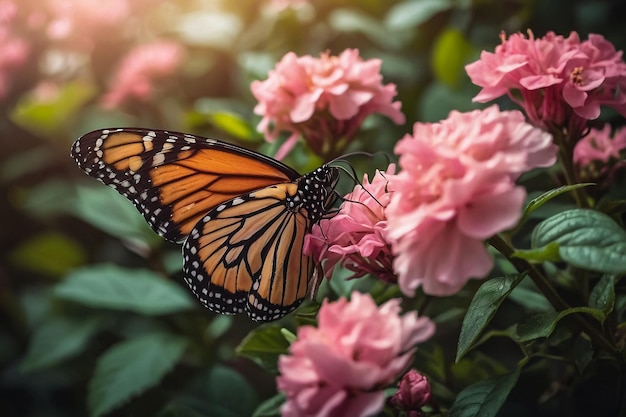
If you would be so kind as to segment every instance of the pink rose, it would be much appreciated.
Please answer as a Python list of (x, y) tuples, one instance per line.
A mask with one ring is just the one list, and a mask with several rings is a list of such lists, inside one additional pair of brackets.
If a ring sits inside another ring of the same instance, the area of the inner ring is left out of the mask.
[(399, 155), (400, 172), (390, 178), (391, 201), (387, 207), (387, 239), (391, 242), (394, 258), (394, 267), (401, 290), (410, 297), (420, 285), (427, 294), (442, 296), (456, 293), (468, 279), (484, 277), (492, 267), (493, 261), (483, 244), (484, 240), (515, 225), (520, 218), (525, 191), (514, 183), (520, 174), (535, 167), (552, 165), (556, 159), (556, 149), (547, 133), (526, 123), (520, 111), (500, 111), (497, 106), (465, 113), (452, 111), (447, 119), (438, 123), (415, 123), (413, 136), (408, 135), (398, 142), (394, 151)]
[(280, 375), (277, 379), (277, 388), (285, 393), (287, 400), (282, 409), (282, 416), (318, 417), (368, 416), (381, 411), (385, 402), (384, 389), (394, 381), (410, 364), (415, 345), (430, 338), (434, 332), (434, 324), (427, 318), (418, 318), (416, 312), (410, 312), (400, 317), (400, 299), (391, 299), (378, 308), (370, 295), (353, 292), (350, 302), (343, 298), (335, 302), (324, 301), (318, 315), (318, 327), (303, 326), (298, 329), (298, 339), (290, 346), (290, 354), (279, 357)]
[(270, 73), (266, 81), (254, 81), (251, 86), (252, 92), (259, 102), (253, 111), (263, 117), (258, 127), (268, 141), (274, 141), (281, 131), (289, 133), (290, 137), (278, 152), (276, 157), (280, 159), (285, 156), (294, 145), (300, 134), (318, 155), (326, 157), (339, 154), (354, 136), (366, 117), (374, 113), (380, 113), (390, 118), (397, 124), (404, 123), (404, 116), (400, 110), (400, 102), (391, 102), (396, 94), (395, 84), (383, 85), (380, 71), (381, 61), (377, 59), (363, 60), (356, 49), (347, 49), (338, 56), (330, 56), (327, 52), (316, 58), (307, 55), (300, 57), (293, 53), (287, 53)]
[(479, 60), (466, 66), (467, 72), (473, 82), (483, 88), (473, 101), (486, 102), (506, 95), (523, 107), (529, 118), (535, 125), (550, 128), (568, 127), (571, 137), (579, 137), (586, 128), (587, 121), (599, 118), (601, 105), (609, 106), (626, 116), (626, 63), (622, 60), (622, 51), (616, 51), (612, 44), (599, 35), (591, 34), (587, 40), (581, 42), (577, 33), (573, 32), (566, 38), (548, 32), (545, 37), (537, 38), (529, 30), (527, 39), (520, 33), (509, 36), (501, 35), (502, 43), (496, 47), (494, 53), (483, 51)]

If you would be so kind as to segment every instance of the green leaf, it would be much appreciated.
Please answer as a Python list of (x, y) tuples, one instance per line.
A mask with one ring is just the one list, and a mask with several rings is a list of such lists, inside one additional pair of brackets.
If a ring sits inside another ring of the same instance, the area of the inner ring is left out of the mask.
[(519, 377), (520, 372), (518, 369), (510, 373), (498, 377), (480, 381), (467, 387), (459, 393), (454, 403), (448, 412), (448, 417), (492, 417), (496, 415), (504, 403), (510, 392), (515, 385)]
[(528, 319), (521, 323), (518, 323), (515, 327), (515, 340), (519, 342), (526, 342), (540, 338), (550, 336), (555, 329), (559, 321), (563, 318), (571, 314), (582, 313), (587, 314), (600, 322), (604, 321), (605, 317), (604, 313), (600, 310), (587, 307), (576, 307), (561, 311), (560, 313), (552, 312), (544, 312), (531, 315)]
[(409, 0), (397, 4), (392, 7), (385, 18), (384, 23), (389, 30), (398, 31), (415, 28), (420, 25), (426, 22), (437, 14), (452, 7), (452, 2), (448, 0)]
[(157, 234), (151, 230), (143, 217), (137, 210), (132, 203), (109, 187), (100, 184), (96, 186), (78, 186), (77, 191), (77, 201), (73, 208), (73, 214), (97, 228), (118, 238), (133, 241), (138, 244), (151, 247), (160, 244), (161, 240)]
[(255, 131), (245, 119), (234, 113), (228, 112), (217, 112), (208, 116), (208, 117), (212, 124), (226, 133), (236, 138), (247, 141), (252, 140), (255, 136)]
[(387, 49), (395, 49), (399, 48), (404, 40), (402, 34), (393, 34), (396, 36), (391, 36), (386, 27), (377, 20), (357, 8), (335, 8), (330, 14), (328, 20), (329, 25), (335, 30), (339, 32), (359, 32), (368, 37), (371, 41), (383, 46)]
[(98, 360), (94, 374), (88, 386), (88, 405), (91, 417), (96, 417), (106, 414), (127, 402), (133, 397), (158, 384), (162, 377), (172, 369), (182, 356), (187, 345), (186, 340), (171, 334), (156, 333), (141, 336), (115, 345), (104, 353)]
[(433, 46), (432, 59), (432, 69), (436, 78), (444, 84), (454, 88), (460, 85), (463, 77), (466, 77), (464, 66), (473, 52), (473, 47), (465, 38), (462, 32), (453, 28), (448, 28), (439, 35)]
[(284, 393), (279, 393), (274, 396), (266, 400), (259, 405), (252, 416), (253, 417), (280, 417), (281, 413), (280, 409), (286, 400)]
[(73, 120), (72, 115), (78, 111), (96, 94), (96, 90), (92, 84), (82, 81), (72, 81), (61, 86), (52, 99), (44, 101), (33, 95), (27, 96), (22, 99), (11, 115), (13, 121), (26, 130), (33, 131), (43, 135), (52, 134), (58, 135), (62, 132), (64, 127)]
[(531, 280), (527, 280), (521, 282), (511, 293), (508, 298), (510, 300), (522, 306), (526, 311), (535, 312), (540, 312), (552, 310), (550, 302), (546, 299), (544, 295), (540, 293), (534, 285)]
[(194, 308), (195, 304), (187, 292), (178, 285), (148, 270), (136, 270), (126, 269), (111, 265), (100, 265), (78, 269), (71, 273), (64, 282), (57, 284), (53, 290), (54, 295), (60, 298), (96, 308), (106, 308), (116, 310), (127, 310), (148, 315), (156, 315), (173, 313)]
[(615, 299), (615, 287), (616, 275), (604, 274), (592, 290), (589, 299), (589, 307), (602, 310), (606, 316), (613, 310)]
[(59, 317), (53, 317), (37, 327), (34, 332), (31, 338), (26, 355), (21, 365), (23, 371), (27, 372), (37, 370), (55, 365), (82, 352), (90, 338), (102, 327), (103, 321), (94, 318), (86, 319)]
[(550, 190), (531, 200), (526, 206), (522, 215), (522, 217), (518, 224), (523, 224), (533, 212), (542, 206), (547, 202), (555, 198), (560, 195), (583, 187), (595, 185), (592, 183), (582, 183), (580, 184), (568, 185), (564, 186), (554, 189)]
[(579, 372), (582, 374), (585, 369), (592, 359), (593, 359), (594, 353), (593, 345), (589, 339), (580, 334), (576, 339), (574, 343), (574, 347), (573, 351), (574, 355), (574, 361)]
[(10, 258), (12, 262), (24, 269), (56, 277), (64, 275), (70, 270), (79, 266), (86, 262), (86, 255), (84, 249), (74, 241), (61, 234), (53, 232), (48, 232), (36, 236), (22, 243), (11, 253)]
[(537, 249), (523, 250), (516, 250), (511, 256), (519, 258), (524, 259), (532, 263), (555, 262), (561, 261), (559, 250), (560, 248), (559, 244), (555, 242), (551, 242), (545, 246)]
[(482, 284), (474, 296), (465, 316), (462, 325), (459, 337), (455, 362), (457, 362), (468, 352), (483, 330), (493, 317), (503, 301), (519, 283), (525, 275), (521, 274), (515, 274), (497, 278), (491, 279)]
[[(258, 397), (252, 385), (243, 377), (233, 369), (221, 366), (215, 366), (192, 381), (164, 411), (169, 411), (169, 413), (161, 413), (158, 417), (177, 416), (200, 416), (223, 417), (250, 417), (258, 404)], [(177, 414), (171, 411), (178, 410)]]
[(609, 217), (602, 213), (593, 210), (575, 209), (560, 213), (545, 220), (538, 225), (532, 233), (531, 242), (533, 248), (539, 248), (554, 242), (559, 243), (559, 253), (562, 260), (574, 266), (584, 269), (616, 274), (626, 272), (626, 232), (622, 229)]
[(279, 355), (287, 353), (289, 346), (288, 342), (283, 335), (280, 326), (270, 325), (260, 327), (250, 332), (242, 341), (236, 349), (237, 353), (241, 355), (249, 358), (268, 371), (273, 372), (277, 371), (277, 363)]

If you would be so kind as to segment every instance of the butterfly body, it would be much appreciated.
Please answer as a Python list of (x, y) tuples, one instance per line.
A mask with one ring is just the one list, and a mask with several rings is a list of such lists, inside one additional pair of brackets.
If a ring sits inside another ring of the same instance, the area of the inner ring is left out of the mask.
[(258, 153), (213, 139), (173, 132), (133, 128), (97, 130), (82, 136), (74, 145), (71, 152), (78, 165), (89, 175), (114, 188), (132, 202), (155, 231), (166, 239), (178, 242), (183, 241), (184, 280), (203, 305), (213, 311), (224, 314), (236, 314), (245, 311), (254, 321), (267, 321), (279, 318), (296, 308), (307, 294), (309, 280), (314, 270), (312, 259), (302, 254), (305, 236), (328, 211), (335, 199), (334, 188), (338, 179), (338, 168), (323, 166), (303, 176), (280, 162)]

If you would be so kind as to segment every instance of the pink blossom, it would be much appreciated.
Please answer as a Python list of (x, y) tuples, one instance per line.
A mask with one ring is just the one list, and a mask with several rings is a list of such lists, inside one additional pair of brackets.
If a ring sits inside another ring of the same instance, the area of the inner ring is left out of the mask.
[(599, 35), (591, 34), (588, 40), (581, 42), (577, 33), (573, 32), (567, 38), (548, 32), (545, 37), (536, 39), (529, 30), (527, 39), (522, 33), (513, 34), (507, 39), (505, 35), (501, 35), (502, 43), (495, 48), (495, 53), (483, 51), (479, 60), (466, 66), (467, 72), (473, 82), (483, 88), (473, 101), (486, 102), (506, 94), (523, 107), (533, 124), (544, 127), (566, 127), (576, 135), (580, 135), (585, 128), (587, 121), (599, 117), (601, 105), (609, 106), (626, 116), (626, 64), (622, 59), (622, 51), (617, 52), (612, 44)]
[(547, 133), (524, 122), (524, 118), (520, 111), (500, 111), (495, 105), (486, 109), (463, 113), (452, 111), (447, 119), (438, 123), (415, 123), (413, 136), (407, 134), (396, 146), (401, 171), (390, 179), (391, 200), (386, 210), (388, 231), (387, 238), (391, 241), (394, 257), (394, 267), (401, 290), (407, 295), (412, 295), (420, 285), (427, 294), (442, 296), (456, 293), (468, 279), (484, 277), (492, 267), (493, 261), (483, 244), (484, 240), (515, 225), (520, 217), (525, 191), (514, 183), (520, 174), (533, 168), (549, 166), (555, 162), (556, 149)]
[(270, 0), (269, 3), (272, 8), (277, 12), (280, 12), (289, 8), (298, 8), (303, 6), (307, 4), (309, 0)]
[(399, 383), (398, 391), (392, 396), (390, 402), (397, 407), (407, 413), (411, 417), (414, 415), (418, 416), (421, 408), (430, 402), (431, 398), (431, 389), (428, 381), (426, 377), (414, 369), (411, 369), (403, 376)]
[(17, 71), (26, 61), (30, 52), (30, 46), (28, 42), (17, 33), (14, 21), (18, 11), (16, 3), (4, 0), (6, 1), (0, 1), (0, 97), (6, 96), (9, 90), (10, 83)]
[(149, 100), (154, 95), (154, 86), (156, 82), (172, 75), (179, 66), (183, 58), (184, 52), (180, 44), (170, 41), (158, 41), (153, 43), (143, 45), (129, 52), (123, 59), (113, 78), (110, 89), (102, 99), (102, 105), (110, 109), (119, 106), (128, 99)]
[(336, 264), (340, 263), (355, 273), (353, 277), (360, 277), (368, 273), (372, 274), (388, 282), (397, 282), (392, 267), (392, 257), (390, 244), (385, 240), (384, 233), (387, 222), (384, 210), (390, 201), (391, 195), (387, 189), (388, 179), (395, 174), (395, 165), (391, 163), (386, 172), (377, 171), (371, 183), (365, 173), (362, 185), (356, 185), (353, 191), (345, 196), (339, 214), (329, 219), (322, 220), (305, 239), (305, 253), (311, 255), (319, 263), (326, 259), (324, 267), (327, 278), (332, 277), (332, 272)]
[(258, 128), (270, 142), (276, 139), (280, 132), (290, 133), (290, 137), (278, 152), (277, 158), (283, 158), (293, 146), (300, 134), (318, 155), (326, 156), (338, 154), (354, 136), (364, 119), (371, 114), (380, 113), (390, 118), (397, 124), (404, 123), (405, 118), (400, 109), (401, 103), (392, 101), (396, 94), (395, 84), (383, 85), (380, 69), (382, 63), (379, 59), (362, 60), (357, 49), (347, 49), (338, 56), (331, 56), (325, 52), (318, 59), (308, 55), (300, 57), (293, 53), (287, 53), (270, 73), (266, 81), (254, 81), (251, 86), (251, 90), (259, 102), (254, 110), (256, 114), (263, 116)]
[(384, 391), (409, 365), (416, 345), (430, 338), (434, 332), (434, 324), (427, 317), (418, 318), (416, 311), (400, 316), (400, 299), (391, 299), (378, 308), (370, 295), (353, 292), (350, 302), (343, 298), (335, 302), (324, 301), (318, 315), (318, 327), (302, 326), (298, 329), (297, 340), (290, 346), (290, 354), (280, 356), (278, 366), (281, 374), (277, 379), (277, 388), (285, 393), (287, 400), (282, 409), (282, 417), (318, 417), (369, 416), (382, 410), (385, 400)]
[(47, 34), (51, 39), (62, 40), (70, 39), (74, 42), (89, 43), (92, 36), (103, 33), (106, 28), (110, 28), (127, 18), (130, 13), (130, 7), (129, 0), (108, 0), (105, 8), (100, 0), (48, 0), (45, 5), (52, 17), (47, 26)]
[(626, 128), (617, 129), (613, 136), (611, 133), (611, 126), (607, 124), (601, 129), (591, 129), (587, 136), (586, 136), (575, 145), (573, 158), (575, 163), (581, 166), (585, 166), (589, 164), (593, 161), (598, 161), (607, 164), (612, 158), (616, 159), (620, 159), (620, 152), (626, 148)]

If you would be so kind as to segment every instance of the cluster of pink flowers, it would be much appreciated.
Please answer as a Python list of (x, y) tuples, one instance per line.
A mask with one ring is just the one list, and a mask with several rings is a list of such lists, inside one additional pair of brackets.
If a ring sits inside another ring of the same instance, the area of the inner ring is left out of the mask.
[(319, 155), (329, 157), (341, 152), (345, 146), (354, 136), (366, 117), (374, 113), (383, 114), (399, 124), (404, 123), (405, 119), (398, 102), (392, 102), (397, 92), (394, 84), (383, 85), (380, 71), (381, 61), (377, 59), (363, 60), (356, 49), (347, 49), (338, 56), (331, 56), (327, 53), (322, 54), (320, 58), (309, 56), (298, 57), (295, 53), (287, 53), (270, 73), (266, 81), (254, 81), (250, 87), (259, 104), (254, 108), (255, 113), (263, 117), (257, 128), (265, 134), (266, 140), (274, 141), (280, 132), (289, 132), (290, 136), (277, 154), (278, 159), (284, 157), (294, 145), (300, 135), (305, 139), (313, 151)]
[(453, 111), (446, 120), (438, 123), (415, 123), (413, 135), (407, 135), (397, 144), (395, 151), (399, 156), (400, 172), (396, 174), (392, 165), (386, 174), (378, 173), (370, 185), (365, 178), (363, 186), (357, 186), (353, 193), (347, 195), (338, 215), (322, 222), (307, 239), (307, 251), (319, 262), (325, 258), (326, 276), (339, 263), (354, 271), (356, 276), (372, 273), (384, 280), (398, 283), (404, 294), (411, 296), (420, 285), (427, 294), (442, 296), (454, 294), (471, 278), (482, 278), (491, 270), (493, 261), (484, 244), (484, 240), (515, 225), (521, 215), (526, 190), (514, 183), (522, 173), (536, 167), (550, 166), (556, 161), (556, 148), (549, 134), (525, 122), (523, 114), (518, 111), (500, 111), (496, 105), (486, 109), (463, 113)]
[(8, 0), (0, 1), (0, 97), (4, 97), (8, 93), (10, 81), (16, 70), (24, 64), (28, 57), (30, 48), (29, 44), (22, 38), (14, 32), (13, 23), (18, 11), (16, 3)]
[(409, 312), (400, 317), (400, 300), (392, 299), (378, 307), (369, 295), (353, 292), (350, 302), (343, 298), (335, 302), (324, 301), (318, 315), (318, 327), (302, 326), (298, 328), (297, 340), (292, 343), (289, 354), (279, 357), (279, 369), (281, 374), (277, 379), (277, 388), (285, 393), (287, 400), (282, 409), (282, 417), (323, 416), (368, 416), (381, 411), (385, 402), (384, 390), (408, 368), (416, 345), (430, 338), (434, 332), (434, 324), (427, 318), (419, 318), (415, 312)]
[(172, 41), (159, 41), (143, 45), (129, 52), (123, 59), (111, 83), (112, 88), (105, 94), (102, 100), (103, 106), (110, 108), (118, 107), (128, 99), (145, 100), (152, 98), (154, 91), (154, 84), (158, 81), (173, 74), (182, 62), (184, 51), (180, 44)]
[(312, 233), (306, 236), (304, 252), (313, 256), (320, 265), (325, 260), (324, 268), (327, 279), (331, 276), (334, 268), (338, 263), (354, 272), (354, 277), (360, 277), (370, 273), (379, 278), (389, 282), (396, 282), (396, 278), (392, 268), (393, 257), (391, 253), (391, 248), (384, 235), (387, 221), (384, 211), (390, 200), (391, 196), (387, 189), (388, 177), (395, 175), (395, 165), (391, 164), (385, 173), (377, 171), (371, 183), (365, 173), (362, 185), (357, 185), (353, 191), (345, 196), (339, 214), (329, 219), (322, 220), (318, 227), (314, 227)]
[(591, 129), (589, 133), (575, 145), (573, 157), (575, 163), (581, 166), (586, 166), (595, 161), (605, 164), (609, 163), (611, 159), (621, 159), (620, 152), (626, 148), (626, 128), (617, 129), (612, 136), (610, 124), (606, 124), (602, 129)]
[(519, 33), (511, 35), (508, 39), (502, 34), (502, 44), (495, 48), (495, 53), (483, 51), (479, 60), (466, 66), (467, 72), (473, 82), (483, 88), (473, 101), (486, 102), (507, 94), (522, 107), (533, 124), (547, 128), (568, 128), (570, 137), (580, 137), (588, 121), (598, 118), (601, 105), (611, 106), (626, 117), (626, 65), (622, 59), (622, 52), (615, 50), (614, 46), (601, 35), (590, 34), (589, 39), (581, 42), (577, 33), (573, 32), (567, 38), (548, 32), (545, 37), (536, 39), (530, 31), (528, 38)]
[(388, 229), (387, 237), (391, 242), (394, 255), (394, 267), (400, 287), (405, 294), (412, 295), (419, 285), (428, 294), (442, 296), (454, 294), (471, 278), (484, 277), (494, 265), (482, 241), (497, 233), (514, 226), (521, 216), (522, 205), (526, 194), (524, 189), (515, 185), (515, 180), (524, 172), (536, 167), (552, 166), (556, 159), (556, 149), (549, 134), (525, 122), (523, 114), (518, 111), (501, 111), (495, 105), (486, 109), (463, 113), (452, 111), (447, 119), (438, 123), (415, 123), (413, 135), (406, 135), (396, 146), (401, 172), (390, 178), (389, 188), (393, 193), (387, 209)]

